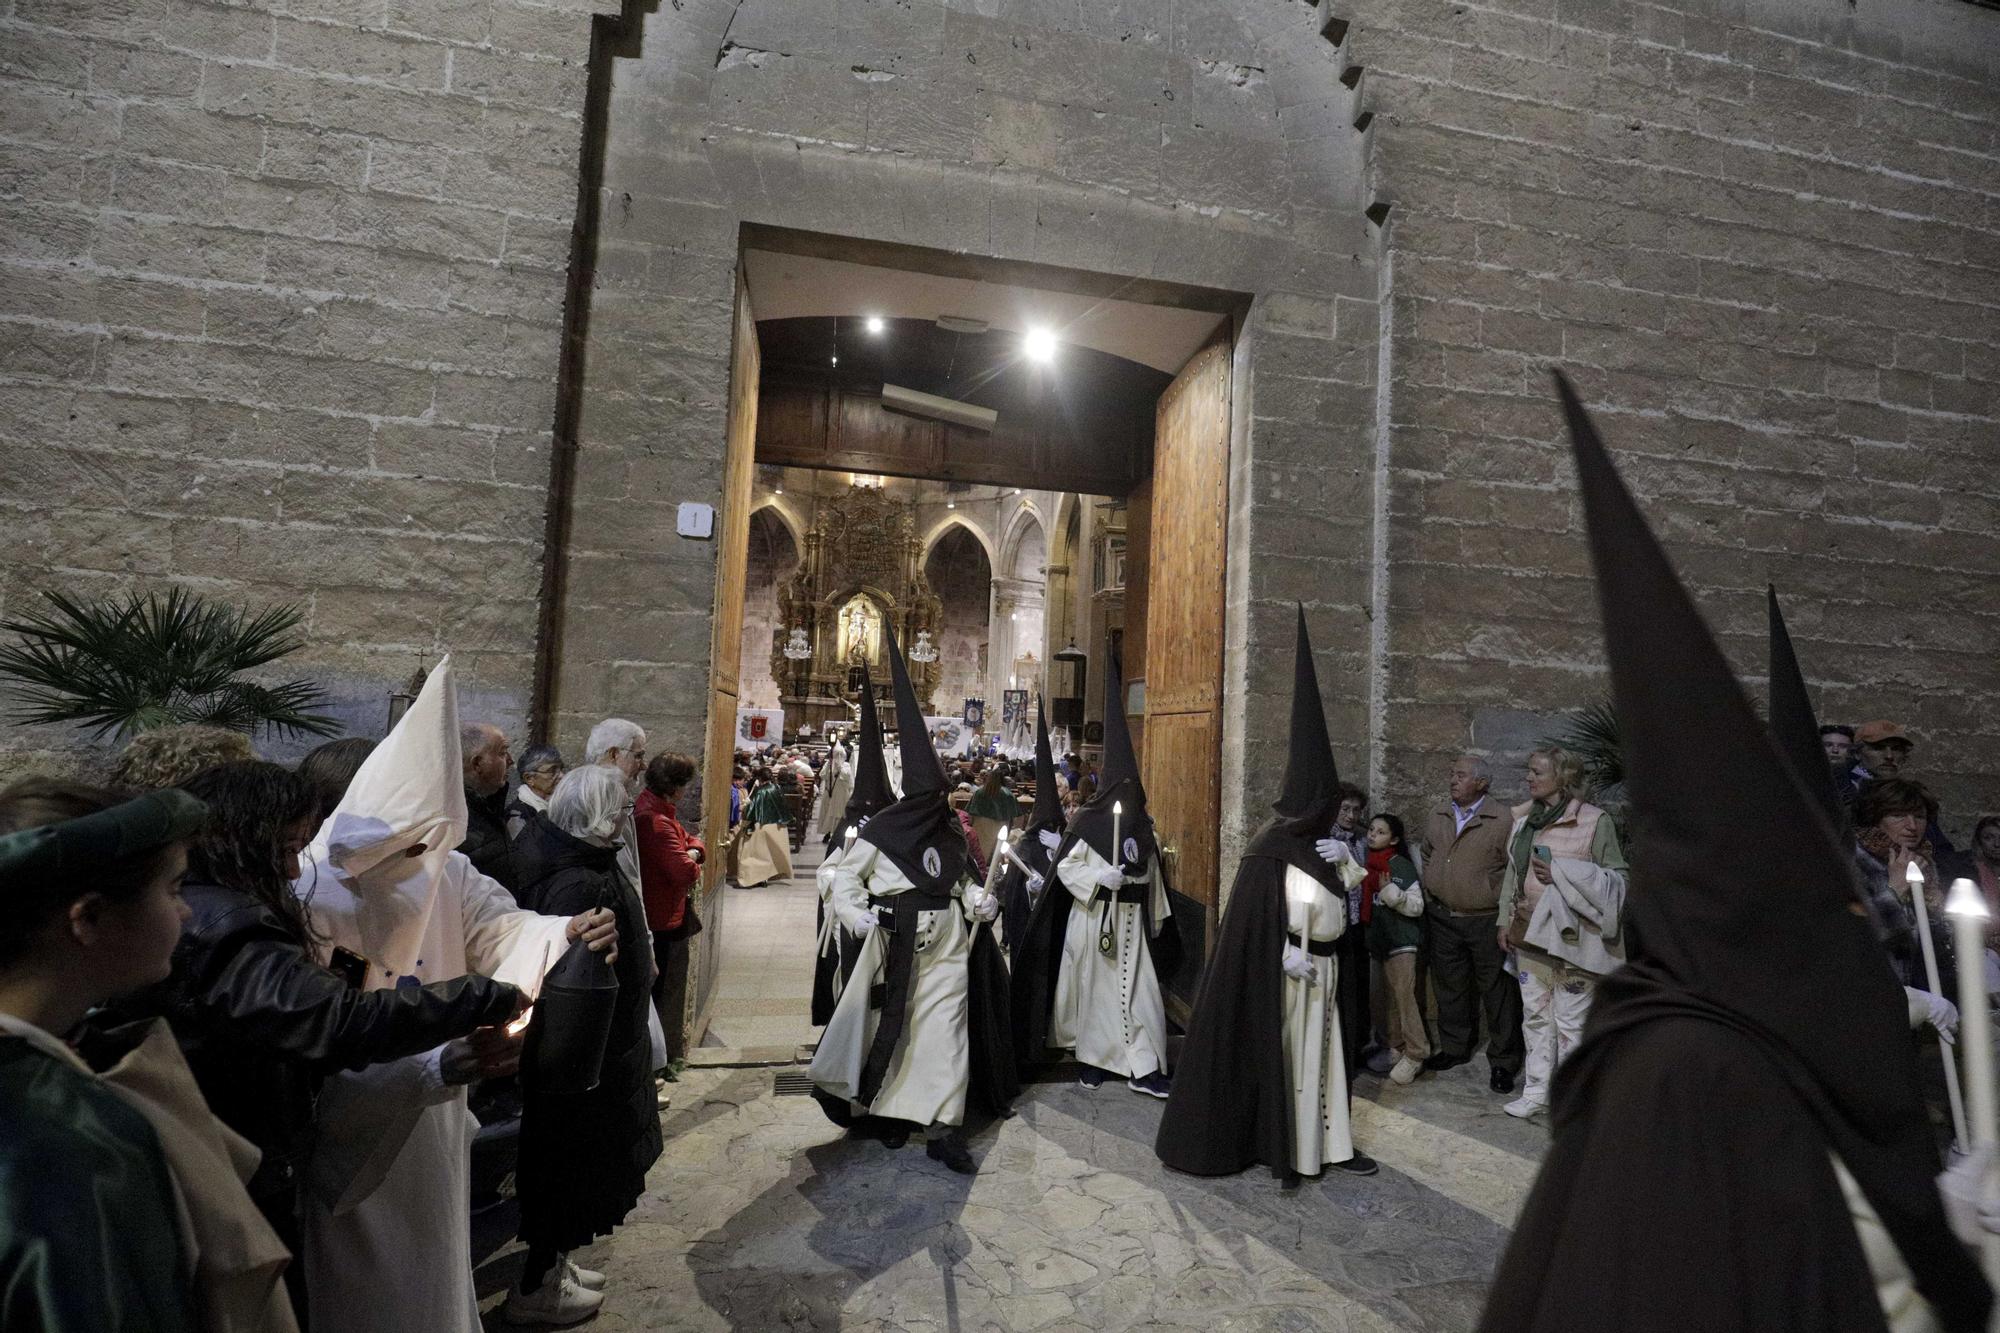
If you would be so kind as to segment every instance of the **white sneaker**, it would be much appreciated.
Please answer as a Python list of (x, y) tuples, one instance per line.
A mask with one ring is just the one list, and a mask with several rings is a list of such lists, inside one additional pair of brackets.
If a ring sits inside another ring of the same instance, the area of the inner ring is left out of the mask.
[(566, 1251), (561, 1256), (562, 1267), (569, 1279), (585, 1290), (595, 1292), (602, 1292), (606, 1286), (606, 1277), (602, 1272), (582, 1268), (572, 1261)]
[(1390, 1081), (1399, 1085), (1410, 1085), (1424, 1068), (1421, 1062), (1406, 1056), (1399, 1059), (1389, 1074)]
[(500, 1321), (512, 1325), (544, 1325), (565, 1326), (577, 1323), (596, 1313), (605, 1299), (601, 1292), (586, 1290), (571, 1279), (561, 1266), (552, 1270), (534, 1293), (523, 1293), (518, 1286), (510, 1290), (499, 1311)]
[(1506, 1114), (1516, 1118), (1527, 1119), (1535, 1116), (1546, 1110), (1547, 1102), (1532, 1099), (1524, 1095), (1506, 1104), (1503, 1109)]

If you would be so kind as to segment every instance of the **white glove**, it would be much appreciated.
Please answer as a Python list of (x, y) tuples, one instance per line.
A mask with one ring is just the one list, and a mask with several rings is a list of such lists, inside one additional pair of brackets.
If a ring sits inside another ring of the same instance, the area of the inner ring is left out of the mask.
[(1052, 851), (1060, 846), (1062, 839), (1061, 835), (1054, 830), (1044, 829), (1038, 833), (1040, 844)]
[(1400, 910), (1403, 890), (1391, 882), (1377, 893), (1377, 902), (1384, 906), (1394, 909)]
[(1024, 884), (1031, 897), (1038, 897), (1046, 885), (1046, 879), (1042, 874), (1032, 871), (1028, 871)]
[(1094, 883), (1100, 887), (1113, 890), (1117, 890), (1123, 887), (1125, 882), (1125, 874), (1122, 867), (1114, 865), (1107, 867), (1095, 874)]
[(863, 910), (858, 919), (858, 927), (855, 933), (863, 937), (879, 928), (881, 923), (879, 910), (871, 908)]
[(1950, 1001), (1941, 996), (1925, 993), (1927, 1005), (1926, 1021), (1946, 1043), (1955, 1042), (1959, 1020), (1959, 1010)]
[(1316, 970), (1311, 957), (1305, 949), (1295, 945), (1287, 944), (1283, 953), (1282, 968), (1286, 975), (1293, 979), (1313, 983), (1316, 979)]
[(2000, 1234), (2000, 1202), (1993, 1199), (1983, 1187), (1994, 1158), (1995, 1150), (1990, 1144), (1961, 1156), (1954, 1149), (1950, 1165), (1935, 1179), (1954, 1233), (1966, 1246), (1980, 1246), (1987, 1234)]
[(974, 899), (969, 905), (974, 917), (983, 922), (991, 922), (998, 916), (1000, 909), (998, 897), (988, 894), (984, 894)]
[(1351, 851), (1345, 842), (1337, 838), (1327, 837), (1317, 841), (1315, 845), (1316, 850), (1327, 863), (1338, 865), (1351, 859)]

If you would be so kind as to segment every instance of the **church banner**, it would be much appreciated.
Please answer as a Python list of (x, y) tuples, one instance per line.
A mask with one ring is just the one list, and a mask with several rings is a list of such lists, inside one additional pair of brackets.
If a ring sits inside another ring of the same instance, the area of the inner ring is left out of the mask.
[(783, 739), (784, 715), (782, 709), (760, 709), (738, 708), (735, 748), (739, 750), (759, 750), (773, 748), (781, 744)]

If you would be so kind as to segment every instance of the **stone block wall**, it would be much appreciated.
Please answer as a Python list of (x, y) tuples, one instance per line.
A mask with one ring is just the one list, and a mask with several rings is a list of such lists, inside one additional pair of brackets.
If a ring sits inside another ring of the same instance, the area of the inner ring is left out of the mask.
[[(380, 732), (390, 684), (408, 675), (419, 651), (454, 650), (470, 713), (518, 724), (528, 703), (563, 294), (571, 246), (591, 17), (617, 0), (246, 0), (12, 0), (0, 6), (0, 514), (9, 556), (0, 573), (0, 615), (27, 610), (42, 587), (94, 594), (179, 583), (250, 605), (304, 602), (309, 647), (282, 668), (325, 679), (355, 730)], [(0, 729), (0, 751), (67, 749), (70, 738), (40, 729)]]
[(1975, 814), (2000, 807), (2000, 351), (2000, 14), (1950, 0), (1811, 6), (1768, 0), (1365, 0), (1332, 7), (1351, 22), (1344, 51), (1370, 121), (1373, 195), (1389, 203), (1388, 582), (1384, 760), (1389, 798), (1407, 804), (1439, 790), (1448, 754), (1469, 743), (1502, 759), (1507, 791), (1520, 790), (1515, 762), (1556, 710), (1596, 698), (1605, 687), (1580, 515), (1546, 366), (1566, 365), (1740, 672), (1760, 692), (1765, 660), (1764, 583), (1777, 583), (1824, 719), (1899, 719), (1918, 734), (1917, 769), (1942, 795), (1948, 830), (1962, 836)]

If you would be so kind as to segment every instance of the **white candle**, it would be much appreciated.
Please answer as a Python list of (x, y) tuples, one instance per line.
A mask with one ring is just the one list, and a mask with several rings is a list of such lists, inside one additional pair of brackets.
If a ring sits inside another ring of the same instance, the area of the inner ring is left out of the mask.
[(1113, 863), (1123, 870), (1123, 861), (1122, 842), (1120, 834), (1120, 826), (1122, 814), (1122, 803), (1115, 801), (1113, 806), (1112, 841), (1112, 857)]
[[(1990, 1014), (1984, 974), (1984, 931), (1990, 915), (1984, 897), (1970, 878), (1955, 879), (1944, 907), (1954, 927), (1960, 1015), (1959, 1045), (1964, 1061), (1973, 1145), (1993, 1145), (2000, 1136), (1996, 1106), (2000, 1099), (1996, 1092)], [(1983, 1267), (1991, 1281), (2000, 1270), (2000, 1238), (1987, 1233), (1982, 1248)], [(1979, 1185), (1980, 1201), (1992, 1198), (1991, 1164)]]
[[(1928, 915), (1924, 874), (1919, 864), (1913, 860), (1908, 866), (1906, 880), (1916, 918), (1929, 992), (1935, 996), (1943, 996)], [(1947, 1057), (1942, 1063), (1956, 1143), (1962, 1151), (1969, 1151), (1972, 1145), (1968, 1134), (1965, 1112), (1955, 1062)]]
[(1007, 850), (1009, 830), (1001, 828), (995, 852), (990, 861), (983, 891), (987, 897), (992, 897)]
[(843, 852), (851, 849), (858, 835), (858, 825), (849, 825), (845, 834)]

